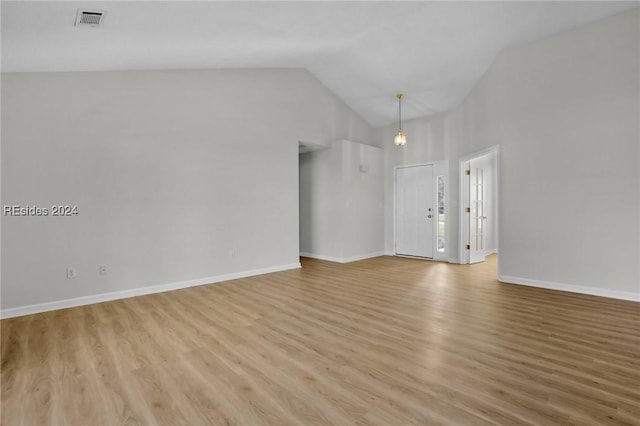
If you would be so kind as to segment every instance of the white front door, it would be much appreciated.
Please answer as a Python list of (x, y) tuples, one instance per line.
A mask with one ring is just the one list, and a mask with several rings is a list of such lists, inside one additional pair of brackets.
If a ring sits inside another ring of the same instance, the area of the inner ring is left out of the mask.
[(485, 261), (485, 221), (487, 218), (485, 214), (486, 187), (485, 183), (486, 179), (484, 168), (476, 165), (471, 160), (469, 168), (470, 172), (469, 177), (469, 204), (470, 208), (469, 237), (470, 246), (469, 257), (469, 263), (476, 263)]
[(434, 240), (434, 226), (436, 215), (434, 203), (433, 165), (424, 165), (423, 166), (401, 167), (396, 169), (395, 189), (396, 199), (396, 254), (429, 258), (433, 258)]

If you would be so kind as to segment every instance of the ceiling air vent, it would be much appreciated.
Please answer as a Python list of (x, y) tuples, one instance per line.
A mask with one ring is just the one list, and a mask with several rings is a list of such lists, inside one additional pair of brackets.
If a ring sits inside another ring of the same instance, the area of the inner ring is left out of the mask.
[(103, 22), (106, 12), (104, 11), (78, 9), (75, 26), (85, 26), (96, 27), (100, 26)]

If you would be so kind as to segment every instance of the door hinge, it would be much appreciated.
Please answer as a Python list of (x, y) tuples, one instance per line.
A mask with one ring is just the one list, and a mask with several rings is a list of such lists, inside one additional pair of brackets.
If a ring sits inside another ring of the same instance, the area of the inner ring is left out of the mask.
[(470, 207), (466, 207), (468, 208), (465, 208), (465, 211), (468, 213), (470, 213)]
[(470, 170), (465, 170), (465, 175), (470, 175)]
[(470, 245), (468, 244), (465, 246), (466, 250), (470, 250)]

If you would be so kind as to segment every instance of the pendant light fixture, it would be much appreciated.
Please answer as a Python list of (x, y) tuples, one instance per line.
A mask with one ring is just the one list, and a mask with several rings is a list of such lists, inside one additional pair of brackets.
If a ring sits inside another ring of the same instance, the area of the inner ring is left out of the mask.
[(402, 131), (401, 106), (401, 102), (404, 96), (401, 92), (395, 96), (398, 98), (398, 123), (399, 129), (397, 133), (394, 138), (394, 145), (400, 147), (406, 145), (406, 134)]

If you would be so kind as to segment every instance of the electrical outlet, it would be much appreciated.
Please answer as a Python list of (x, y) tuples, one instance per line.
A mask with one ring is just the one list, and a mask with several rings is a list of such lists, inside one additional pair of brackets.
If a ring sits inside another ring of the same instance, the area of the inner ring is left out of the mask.
[(234, 249), (230, 250), (229, 255), (230, 257), (234, 258), (238, 255), (237, 254), (236, 250), (232, 250)]
[(77, 274), (76, 273), (76, 269), (73, 267), (68, 267), (66, 270), (67, 279), (71, 279), (76, 278)]
[(99, 265), (99, 275), (107, 275), (107, 266), (105, 265)]

